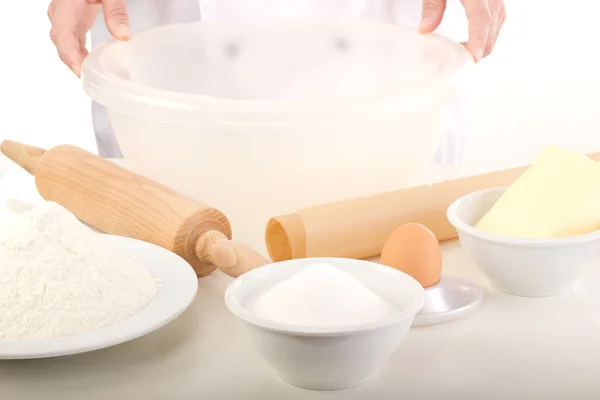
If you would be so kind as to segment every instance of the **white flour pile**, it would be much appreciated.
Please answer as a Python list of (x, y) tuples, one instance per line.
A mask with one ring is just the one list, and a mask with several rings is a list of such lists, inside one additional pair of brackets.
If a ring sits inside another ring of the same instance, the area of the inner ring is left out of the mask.
[(55, 202), (44, 202), (22, 215), (0, 232), (0, 340), (24, 340), (53, 338), (88, 332), (114, 324), (134, 314), (148, 304), (156, 294), (157, 284), (149, 271), (129, 258), (114, 254), (99, 241), (99, 236), (77, 220), (75, 216)]
[(316, 327), (335, 327), (352, 326), (382, 321), (398, 310), (352, 276), (341, 269), (328, 264), (319, 263), (304, 269), (288, 279), (278, 283), (260, 295), (253, 304), (252, 311), (263, 318), (282, 323)]

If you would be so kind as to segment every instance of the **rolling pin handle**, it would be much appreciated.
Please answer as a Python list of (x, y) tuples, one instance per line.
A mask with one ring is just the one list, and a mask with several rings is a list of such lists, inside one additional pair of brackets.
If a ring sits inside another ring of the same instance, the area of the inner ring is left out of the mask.
[(214, 265), (230, 276), (237, 277), (250, 270), (259, 267), (268, 263), (266, 259), (247, 246), (237, 242), (229, 240), (222, 232), (216, 231), (208, 231), (199, 237), (195, 247), (197, 257), (202, 261)]
[[(203, 233), (196, 241), (194, 248), (195, 256), (201, 263), (219, 268), (228, 275), (236, 277), (250, 270), (268, 263), (268, 261), (250, 248), (238, 242), (230, 241), (224, 233), (215, 230)], [(55, 159), (60, 157), (69, 158), (78, 161), (80, 165), (86, 160), (94, 160), (103, 162), (110, 166), (114, 176), (110, 175), (101, 169), (96, 168), (95, 172), (97, 177), (107, 179), (116, 176), (117, 182), (115, 187), (122, 186), (125, 180), (128, 184), (130, 178), (145, 183), (139, 185), (140, 188), (150, 186), (186, 210), (196, 205), (154, 182), (138, 175), (131, 178), (132, 174), (113, 164), (73, 146), (56, 147), (48, 156)], [(8, 140), (0, 143), (0, 151), (32, 175), (42, 171), (37, 171), (41, 158), (47, 153), (44, 149)], [(96, 222), (101, 222), (82, 205), (85, 199), (89, 202), (94, 201), (87, 194), (99, 189), (99, 183), (95, 181), (95, 185), (88, 185), (86, 195), (77, 197), (75, 201), (62, 196), (62, 204), (84, 222), (90, 223), (90, 219)], [(67, 173), (83, 175), (72, 166), (63, 170), (61, 175), (54, 172), (50, 173), (45, 169), (41, 180), (50, 180), (44, 184), (51, 187), (57, 187), (59, 182), (64, 186), (64, 181), (55, 181), (57, 175), (64, 177)], [(114, 207), (110, 202), (125, 199), (133, 200), (139, 205), (142, 197), (150, 193), (140, 191), (120, 198), (105, 198), (102, 206), (107, 207)], [(217, 219), (221, 218), (221, 226), (226, 217), (218, 212)], [(181, 249), (168, 248), (174, 252), (181, 255)], [(156, 204), (163, 204), (165, 199), (159, 198)], [(165, 209), (157, 206), (157, 214)], [(38, 190), (43, 197), (47, 198), (42, 192), (38, 184)], [(56, 200), (55, 195), (58, 191), (54, 191), (53, 200)], [(75, 206), (78, 212), (73, 211), (72, 206)], [(121, 231), (120, 233), (131, 233), (131, 231)], [(158, 198), (155, 193), (151, 198)], [(65, 200), (70, 206), (65, 205)], [(72, 176), (67, 177), (72, 180)], [(65, 163), (60, 165), (69, 165)]]
[(35, 176), (40, 159), (46, 153), (45, 149), (27, 145), (15, 141), (5, 140), (0, 145), (0, 151), (6, 156), (33, 176)]
[(228, 241), (228, 239), (221, 231), (208, 231), (199, 237), (196, 243), (196, 254), (201, 261), (209, 263), (219, 267), (219, 268), (223, 267), (227, 268), (233, 266), (237, 262), (234, 250), (221, 244)]

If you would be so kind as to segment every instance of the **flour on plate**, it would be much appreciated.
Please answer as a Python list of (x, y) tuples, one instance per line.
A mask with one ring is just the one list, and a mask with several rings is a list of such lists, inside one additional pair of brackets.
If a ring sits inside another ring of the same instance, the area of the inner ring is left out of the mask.
[(55, 338), (88, 332), (112, 325), (136, 313), (146, 306), (156, 294), (157, 284), (149, 271), (129, 258), (115, 253), (99, 240), (100, 234), (95, 233), (84, 225), (70, 212), (54, 202), (43, 202), (16, 219), (0, 232), (0, 340), (30, 340)]

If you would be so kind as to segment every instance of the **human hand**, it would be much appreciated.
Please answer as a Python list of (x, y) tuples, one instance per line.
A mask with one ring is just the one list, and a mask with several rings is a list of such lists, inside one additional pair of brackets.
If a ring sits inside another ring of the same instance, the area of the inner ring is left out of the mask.
[[(469, 23), (469, 39), (465, 46), (473, 56), (476, 62), (489, 55), (492, 51), (496, 42), (499, 32), (506, 19), (506, 10), (503, 0), (461, 0), (466, 12)], [(419, 28), (419, 32), (426, 33), (433, 32), (441, 23), (446, 7), (446, 0), (423, 0), (422, 22)]]
[(81, 64), (88, 53), (86, 47), (86, 34), (90, 30), (99, 11), (103, 8), (106, 26), (113, 37), (120, 40), (128, 40), (131, 36), (125, 0), (52, 0), (48, 9), (48, 17), (51, 23), (50, 36), (56, 47), (61, 60), (80, 78)]

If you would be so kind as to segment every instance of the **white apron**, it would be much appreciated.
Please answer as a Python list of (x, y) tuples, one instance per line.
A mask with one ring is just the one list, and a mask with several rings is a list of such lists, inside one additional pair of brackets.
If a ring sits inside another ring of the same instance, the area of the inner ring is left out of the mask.
[[(171, 23), (189, 22), (202, 20), (237, 17), (324, 17), (333, 16), (345, 18), (357, 18), (393, 22), (416, 28), (420, 22), (421, 0), (192, 0), (127, 0), (131, 28), (133, 32)], [(446, 127), (433, 162), (439, 164), (454, 164), (459, 162), (461, 158), (467, 118), (466, 99), (460, 98), (453, 103), (449, 110)], [(93, 122), (99, 154), (105, 157), (122, 157), (105, 108), (94, 102), (92, 106)], [(467, 23), (460, 0), (449, 0), (443, 22), (436, 32), (456, 41), (466, 41), (467, 31)], [(103, 16), (99, 15), (91, 31), (92, 45), (93, 47), (111, 38), (104, 24)]]

